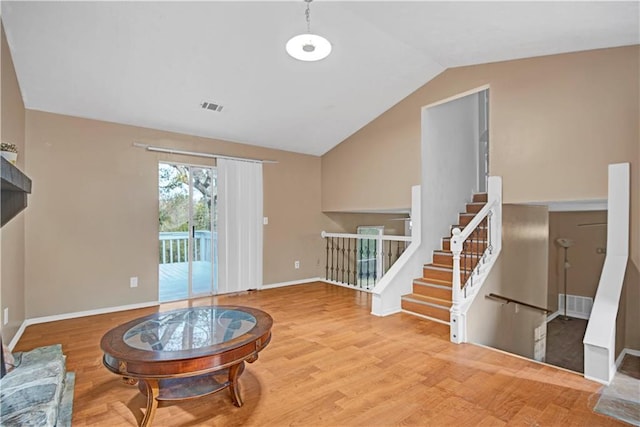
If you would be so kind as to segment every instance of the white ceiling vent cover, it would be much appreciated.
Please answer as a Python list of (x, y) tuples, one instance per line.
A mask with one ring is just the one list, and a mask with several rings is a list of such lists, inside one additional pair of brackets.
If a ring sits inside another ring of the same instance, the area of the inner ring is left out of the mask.
[(217, 112), (221, 112), (223, 108), (223, 106), (219, 104), (208, 102), (203, 102), (201, 105), (202, 108), (208, 110), (214, 111)]

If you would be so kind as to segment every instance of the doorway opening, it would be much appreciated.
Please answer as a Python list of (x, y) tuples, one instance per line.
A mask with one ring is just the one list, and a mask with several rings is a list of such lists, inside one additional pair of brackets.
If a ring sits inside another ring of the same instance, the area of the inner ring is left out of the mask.
[(217, 201), (217, 171), (215, 167), (161, 162), (158, 169), (159, 215), (159, 302), (165, 302), (215, 294), (218, 287)]

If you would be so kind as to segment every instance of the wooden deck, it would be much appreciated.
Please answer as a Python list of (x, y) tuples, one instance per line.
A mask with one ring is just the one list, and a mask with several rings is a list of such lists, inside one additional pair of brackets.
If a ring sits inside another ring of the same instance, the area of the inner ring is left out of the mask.
[[(159, 264), (159, 302), (166, 302), (180, 300), (188, 298), (188, 263), (184, 262), (178, 263)], [(194, 295), (210, 295), (212, 291), (210, 281), (212, 264), (204, 261), (195, 261), (193, 264), (193, 291)], [(217, 265), (214, 264), (213, 269), (214, 277), (217, 277)]]

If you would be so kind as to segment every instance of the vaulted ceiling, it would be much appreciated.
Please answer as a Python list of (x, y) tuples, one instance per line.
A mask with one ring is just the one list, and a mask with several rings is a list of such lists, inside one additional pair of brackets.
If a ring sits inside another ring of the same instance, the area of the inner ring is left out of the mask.
[[(283, 47), (290, 37), (306, 31), (304, 1), (119, 2), (31, 2), (3, 1), (1, 13), (26, 108), (159, 129), (316, 155), (322, 155), (447, 68), (528, 57), (640, 43), (640, 2), (519, 2), (315, 1), (311, 4), (311, 31), (327, 38), (334, 45), (330, 57), (318, 62), (300, 62), (288, 56)], [(223, 105), (220, 113), (202, 108), (203, 101)]]

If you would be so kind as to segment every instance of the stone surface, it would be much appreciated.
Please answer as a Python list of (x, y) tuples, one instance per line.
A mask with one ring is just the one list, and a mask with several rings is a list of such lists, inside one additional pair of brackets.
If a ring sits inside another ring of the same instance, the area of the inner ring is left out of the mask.
[(65, 379), (65, 385), (58, 413), (58, 417), (56, 427), (70, 427), (72, 418), (73, 401), (75, 381), (75, 373), (71, 372), (67, 372)]
[(636, 426), (640, 426), (640, 379), (638, 379), (637, 371), (630, 368), (633, 364), (637, 364), (637, 356), (626, 355), (621, 367), (626, 367), (615, 374), (614, 378), (610, 385), (603, 388), (600, 398), (594, 409), (597, 412), (602, 413), (621, 420)]
[(5, 426), (55, 426), (57, 421), (59, 404), (64, 387), (65, 371), (65, 359), (60, 345), (41, 347), (31, 351), (17, 354), (18, 366), (1, 379), (0, 402), (0, 425)]

